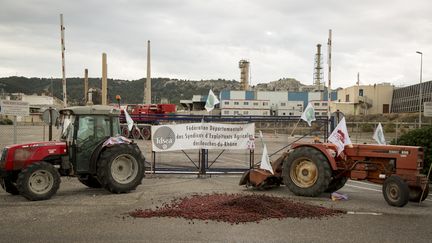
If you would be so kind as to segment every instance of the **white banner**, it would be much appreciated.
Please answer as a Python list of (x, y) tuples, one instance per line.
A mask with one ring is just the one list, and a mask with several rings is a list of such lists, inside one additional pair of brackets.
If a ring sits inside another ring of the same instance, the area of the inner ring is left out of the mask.
[(156, 152), (195, 149), (248, 149), (254, 148), (254, 144), (255, 124), (231, 124), (209, 123), (190, 123), (187, 124), (152, 126), (152, 150)]
[(29, 116), (29, 104), (30, 103), (16, 100), (1, 100), (0, 103), (0, 114), (8, 115), (23, 116)]

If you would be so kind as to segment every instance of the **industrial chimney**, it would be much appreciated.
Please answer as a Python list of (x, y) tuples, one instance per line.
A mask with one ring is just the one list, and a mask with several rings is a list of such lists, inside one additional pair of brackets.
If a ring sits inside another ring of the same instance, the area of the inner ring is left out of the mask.
[(314, 85), (320, 89), (321, 90), (320, 84), (321, 86), (323, 76), (322, 65), (322, 59), (321, 48), (321, 44), (317, 44), (317, 52), (315, 58), (314, 73), (313, 77)]
[(85, 69), (84, 80), (84, 104), (87, 104), (88, 98), (88, 69)]
[(107, 57), (106, 53), (102, 53), (102, 91), (101, 104), (103, 105), (107, 105)]
[(151, 104), (151, 72), (150, 53), (150, 40), (148, 40), (147, 49), (147, 75), (146, 82), (144, 90), (144, 104)]
[(248, 90), (249, 88), (249, 61), (242, 59), (244, 60), (240, 60), (239, 64), (240, 72), (240, 79), (241, 89), (244, 90)]

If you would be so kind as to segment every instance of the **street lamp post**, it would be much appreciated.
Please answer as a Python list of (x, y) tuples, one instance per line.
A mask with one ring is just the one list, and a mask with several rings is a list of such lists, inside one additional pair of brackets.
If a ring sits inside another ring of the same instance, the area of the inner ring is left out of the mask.
[(419, 94), (419, 128), (421, 128), (421, 124), (422, 108), (422, 61), (423, 53), (419, 51), (416, 51), (417, 54), (420, 54), (421, 58), (420, 73), (420, 77)]

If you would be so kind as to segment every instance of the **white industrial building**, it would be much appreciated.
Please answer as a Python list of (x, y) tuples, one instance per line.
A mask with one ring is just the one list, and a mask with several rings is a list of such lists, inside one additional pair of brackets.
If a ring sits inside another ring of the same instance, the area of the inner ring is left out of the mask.
[(266, 116), (270, 115), (270, 105), (269, 100), (255, 100), (235, 99), (229, 100), (222, 100), (220, 104), (221, 114), (223, 116)]
[(301, 101), (282, 101), (284, 102), (279, 102), (275, 108), (273, 110), (276, 116), (301, 116), (301, 115), (303, 111), (303, 102)]

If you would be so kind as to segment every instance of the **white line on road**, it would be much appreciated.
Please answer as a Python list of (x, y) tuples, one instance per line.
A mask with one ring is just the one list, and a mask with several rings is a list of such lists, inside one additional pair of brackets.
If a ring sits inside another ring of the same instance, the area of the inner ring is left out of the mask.
[[(369, 188), (358, 186), (347, 184), (345, 185), (347, 186), (356, 188), (363, 189), (373, 191), (382, 192), (382, 190), (375, 189), (371, 188)], [(432, 201), (432, 199), (424, 199), (427, 201)], [(430, 193), (429, 195), (431, 195)]]
[(382, 213), (370, 212), (362, 212), (348, 211), (347, 214), (351, 214), (362, 215), (371, 215), (378, 216), (382, 215)]
[(362, 189), (374, 191), (380, 192), (383, 190), (381, 190), (370, 188), (358, 186), (347, 184), (345, 185), (347, 186), (357, 188)]
[[(365, 185), (377, 187), (382, 188), (382, 185), (378, 184), (371, 183), (369, 182), (358, 181), (354, 180), (349, 180), (349, 182), (353, 182)], [(430, 196), (432, 196), (432, 193), (427, 194)]]

